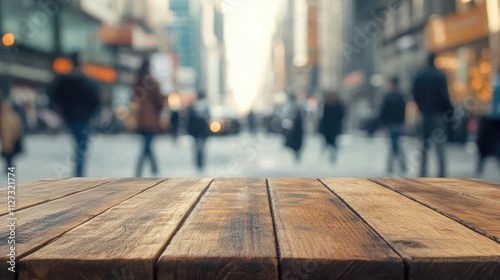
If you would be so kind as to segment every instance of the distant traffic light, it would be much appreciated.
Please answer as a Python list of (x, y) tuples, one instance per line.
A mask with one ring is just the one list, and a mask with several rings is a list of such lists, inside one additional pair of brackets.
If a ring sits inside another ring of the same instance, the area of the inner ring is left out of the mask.
[(15, 38), (14, 34), (10, 33), (5, 33), (2, 37), (2, 42), (4, 46), (9, 47), (13, 46), (15, 42)]

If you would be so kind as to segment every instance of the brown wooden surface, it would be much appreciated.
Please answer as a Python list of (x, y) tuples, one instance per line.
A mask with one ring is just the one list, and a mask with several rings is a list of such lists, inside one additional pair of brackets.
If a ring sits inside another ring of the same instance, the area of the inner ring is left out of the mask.
[[(500, 185), (472, 179), (198, 179), (86, 179), (69, 178), (44, 180), (18, 186), (16, 220), (17, 275), (7, 271), (8, 226), (0, 226), (0, 279), (197, 279), (482, 279), (500, 279)], [(0, 217), (0, 224), (7, 225), (10, 220), (7, 214)]]
[(278, 275), (277, 257), (271, 212), (269, 204), (265, 179), (219, 179), (214, 181), (209, 189), (162, 255), (158, 265), (158, 279), (277, 279)]
[(317, 179), (268, 179), (281, 259), (281, 275), (286, 279), (306, 276), (312, 279), (400, 279), (404, 277), (404, 265), (402, 259), (390, 249), (388, 245), (359, 218), (347, 208), (345, 204), (326, 188)]
[(440, 213), (480, 233), (500, 242), (500, 205), (489, 203), (488, 201), (469, 196), (444, 188), (411, 179), (374, 179), (372, 180), (383, 185), (399, 193), (435, 210)]
[(387, 188), (367, 180), (351, 179), (323, 179), (322, 181), (333, 191), (338, 195), (391, 245), (406, 261), (408, 267), (406, 273), (407, 279), (496, 279), (500, 273), (500, 244), (448, 218), (437, 212)]
[(485, 181), (480, 181), (465, 179), (438, 179), (426, 178), (424, 179), (418, 179), (417, 181), (423, 182), (458, 192), (466, 195), (484, 200), (490, 202), (495, 203), (500, 205), (500, 187), (493, 184), (484, 182)]
[(190, 180), (170, 179), (110, 209), (97, 217), (67, 233), (56, 241), (43, 248), (31, 255), (21, 260), (21, 268), (20, 279), (112, 279), (117, 273), (135, 279), (152, 279), (154, 274), (154, 267), (159, 255), (163, 251), (167, 241), (175, 231), (182, 220), (200, 197), (211, 181), (207, 179), (194, 179)]
[[(75, 227), (95, 217), (95, 216), (164, 180), (152, 179), (122, 179), (102, 185), (96, 188), (77, 193), (66, 197), (22, 210), (16, 213), (17, 221), (16, 243), (17, 255), (18, 260), (23, 257), (41, 248)], [(6, 263), (7, 257), (5, 253), (0, 256), (0, 280), (5, 273), (10, 274), (7, 270), (7, 265)], [(2, 226), (0, 229), (0, 240), (5, 240), (8, 235), (8, 227)], [(7, 252), (9, 246), (5, 241), (0, 244), (0, 252)], [(0, 225), (7, 225), (8, 223), (8, 217), (3, 215), (0, 219)], [(49, 187), (47, 191), (52, 190)]]
[[(21, 210), (33, 206), (57, 199), (79, 192), (99, 186), (114, 179), (70, 178), (65, 179), (53, 179), (24, 183), (16, 185), (16, 210)], [(1, 196), (1, 203), (2, 207), (0, 210), (0, 216), (4, 215), (8, 213), (6, 205), (7, 197), (3, 195)], [(3, 194), (7, 192), (6, 191), (1, 193)]]

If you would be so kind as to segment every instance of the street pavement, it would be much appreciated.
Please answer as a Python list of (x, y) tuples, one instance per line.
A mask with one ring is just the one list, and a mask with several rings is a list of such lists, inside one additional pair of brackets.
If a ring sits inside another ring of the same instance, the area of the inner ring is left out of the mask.
[[(159, 177), (340, 177), (382, 177), (393, 176), (416, 177), (418, 173), (420, 152), (418, 142), (412, 138), (404, 138), (403, 145), (410, 171), (406, 174), (386, 174), (386, 160), (388, 152), (387, 138), (381, 134), (371, 139), (360, 134), (345, 135), (340, 137), (340, 151), (334, 163), (324, 148), (322, 138), (317, 135), (309, 135), (306, 140), (301, 161), (297, 162), (292, 152), (283, 146), (284, 139), (280, 136), (272, 134), (262, 134), (252, 135), (244, 133), (237, 136), (225, 137), (212, 137), (207, 142), (207, 165), (205, 170), (200, 172), (195, 169), (193, 162), (193, 143), (190, 137), (182, 136), (175, 141), (169, 136), (160, 136), (155, 140), (154, 147), (160, 169)], [(23, 182), (52, 177), (72, 177), (73, 144), (69, 135), (58, 135), (31, 135), (26, 137), (24, 143), (25, 153), (17, 159), (16, 182)], [(139, 155), (141, 142), (140, 137), (132, 134), (106, 135), (97, 134), (92, 137), (87, 164), (87, 175), (91, 177), (134, 177), (136, 161)], [(477, 178), (475, 171), (476, 153), (474, 143), (464, 146), (451, 145), (447, 147), (448, 169), (448, 177)], [(479, 178), (500, 183), (499, 163), (493, 158), (486, 162), (484, 174)], [(429, 176), (437, 176), (435, 155), (431, 152)], [(144, 176), (151, 177), (149, 165), (146, 165)], [(0, 178), (1, 182), (7, 182), (4, 173)]]

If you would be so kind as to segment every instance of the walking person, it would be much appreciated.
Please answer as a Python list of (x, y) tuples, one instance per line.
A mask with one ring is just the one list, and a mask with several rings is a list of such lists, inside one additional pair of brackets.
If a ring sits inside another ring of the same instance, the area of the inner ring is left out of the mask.
[(445, 121), (446, 117), (453, 109), (449, 96), (446, 75), (435, 66), (436, 54), (430, 54), (428, 58), (428, 65), (420, 71), (415, 80), (413, 86), (413, 93), (414, 99), (422, 116), (422, 150), (420, 176), (427, 177), (427, 156), (430, 146), (434, 145), (436, 149), (438, 161), (439, 177), (446, 177), (445, 144), (447, 140), (447, 130)]
[(394, 170), (394, 161), (398, 161), (401, 172), (405, 173), (407, 170), (404, 154), (400, 145), (400, 138), (403, 134), (405, 125), (406, 103), (404, 95), (401, 92), (399, 88), (399, 80), (396, 76), (390, 79), (389, 86), (389, 90), (384, 97), (380, 112), (380, 124), (385, 127), (389, 135), (390, 143), (390, 152), (387, 165), (387, 170), (388, 174), (392, 174)]
[(88, 148), (88, 143), (92, 128), (91, 123), (91, 119), (98, 110), (100, 101), (98, 87), (96, 83), (88, 78), (83, 74), (81, 54), (76, 53), (71, 56), (73, 67), (71, 73), (63, 76), (56, 80), (53, 89), (52, 102), (55, 110), (61, 114), (67, 125), (75, 141), (75, 164), (74, 177), (84, 177), (84, 172), (85, 160)]
[(323, 111), (323, 115), (320, 121), (319, 130), (320, 134), (322, 134), (325, 140), (327, 150), (330, 150), (330, 158), (333, 163), (335, 161), (338, 153), (337, 142), (337, 138), (342, 132), (342, 127), (345, 114), (345, 109), (344, 105), (340, 100), (336, 92), (326, 92), (325, 97), (325, 103)]
[(22, 152), (21, 138), (22, 132), (22, 125), (19, 117), (14, 111), (8, 101), (4, 100), (0, 100), (0, 143), (2, 148), (1, 155), (5, 161), (5, 167), (4, 172), (8, 173), (8, 168), (15, 167), (14, 162), (14, 157)]
[(188, 110), (188, 118), (187, 129), (188, 133), (194, 138), (195, 142), (194, 148), (195, 156), (195, 163), (198, 170), (201, 171), (205, 166), (205, 146), (207, 137), (210, 135), (209, 127), (209, 123), (210, 113), (208, 104), (205, 99), (206, 98), (205, 93), (202, 91), (198, 93), (198, 99)]
[(296, 158), (297, 162), (299, 162), (301, 158), (301, 149), (303, 145), (304, 132), (304, 128), (301, 108), (296, 99), (296, 97), (293, 93), (289, 95), (289, 100), (286, 106), (286, 112), (287, 118), (284, 120), (285, 146), (293, 150)]
[(151, 75), (149, 59), (145, 59), (139, 69), (134, 86), (134, 91), (131, 101), (136, 107), (136, 132), (142, 136), (143, 140), (143, 148), (139, 157), (136, 168), (136, 177), (141, 177), (146, 160), (150, 161), (152, 173), (154, 176), (158, 175), (159, 168), (153, 149), (153, 144), (154, 136), (164, 130), (164, 128), (161, 123), (161, 115), (166, 99), (161, 93), (160, 89), (160, 85), (155, 78)]
[(496, 81), (493, 90), (492, 113), (492, 117), (498, 119), (500, 119), (500, 69), (498, 69), (498, 74), (497, 72)]

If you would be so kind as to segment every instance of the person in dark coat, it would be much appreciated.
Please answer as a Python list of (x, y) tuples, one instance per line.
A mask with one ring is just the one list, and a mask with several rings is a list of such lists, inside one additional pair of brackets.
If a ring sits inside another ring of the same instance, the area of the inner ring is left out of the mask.
[(447, 139), (445, 118), (451, 113), (453, 109), (449, 96), (446, 75), (435, 66), (436, 54), (430, 54), (428, 58), (428, 65), (420, 71), (415, 80), (413, 86), (413, 96), (421, 114), (422, 120), (422, 152), (420, 176), (425, 178), (427, 174), (427, 155), (430, 144), (435, 145), (438, 157), (439, 177), (446, 177), (445, 154), (444, 146)]
[(393, 173), (394, 165), (394, 160), (399, 161), (400, 168), (402, 172), (406, 172), (407, 168), (404, 155), (399, 142), (400, 136), (404, 133), (406, 106), (405, 96), (399, 91), (399, 80), (397, 77), (393, 77), (390, 81), (389, 86), (389, 92), (384, 97), (380, 112), (380, 124), (386, 128), (389, 135), (390, 143), (390, 154), (389, 154), (387, 170), (389, 174)]
[(99, 107), (100, 99), (98, 85), (93, 81), (84, 75), (81, 66), (82, 63), (80, 54), (76, 53), (71, 56), (73, 65), (73, 69), (70, 74), (63, 76), (56, 80), (53, 89), (52, 103), (55, 108), (62, 116), (70, 130), (75, 140), (76, 147), (75, 152), (75, 167), (74, 176), (79, 177), (84, 177), (84, 163), (87, 151), (90, 134), (92, 129), (91, 124), (91, 119), (96, 113)]
[(7, 100), (1, 100), (4, 98), (0, 92), (0, 133), (1, 155), (5, 161), (5, 167), (4, 172), (9, 173), (9, 168), (15, 168), (14, 161), (15, 156), (16, 156), (22, 152), (22, 145), (21, 141), (22, 133), (22, 124), (18, 115)]
[(493, 118), (500, 119), (500, 70), (499, 68), (496, 76), (496, 80), (493, 89), (493, 94), (492, 109), (491, 114)]
[(153, 151), (152, 146), (155, 135), (164, 130), (161, 123), (160, 116), (165, 102), (165, 98), (161, 93), (159, 84), (150, 72), (150, 64), (149, 59), (145, 59), (142, 64), (138, 72), (137, 79), (134, 85), (134, 93), (132, 97), (132, 102), (134, 102), (138, 105), (137, 118), (137, 132), (142, 135), (144, 142), (143, 149), (138, 161), (136, 171), (136, 176), (140, 177), (142, 174), (144, 163), (148, 158), (151, 163), (152, 173), (157, 176), (158, 172), (158, 166), (156, 158)]
[(334, 92), (327, 92), (325, 95), (325, 102), (322, 119), (320, 120), (319, 131), (324, 137), (327, 149), (331, 149), (331, 160), (335, 162), (337, 151), (338, 153), (337, 144), (337, 138), (342, 132), (342, 127), (345, 114), (345, 108), (343, 104), (339, 99), (338, 94)]
[(295, 95), (291, 94), (293, 95), (289, 95), (289, 101), (287, 105), (287, 118), (283, 121), (290, 123), (285, 125), (285, 146), (293, 150), (294, 151), (296, 160), (299, 161), (301, 157), (300, 153), (303, 143), (304, 134), (304, 130), (302, 114), (301, 109), (296, 99)]
[(204, 169), (205, 163), (205, 145), (207, 137), (210, 135), (209, 126), (210, 111), (208, 104), (205, 99), (206, 98), (205, 93), (201, 91), (198, 94), (198, 99), (188, 110), (188, 118), (187, 129), (188, 133), (194, 138), (195, 142), (195, 159), (196, 167), (200, 170)]

